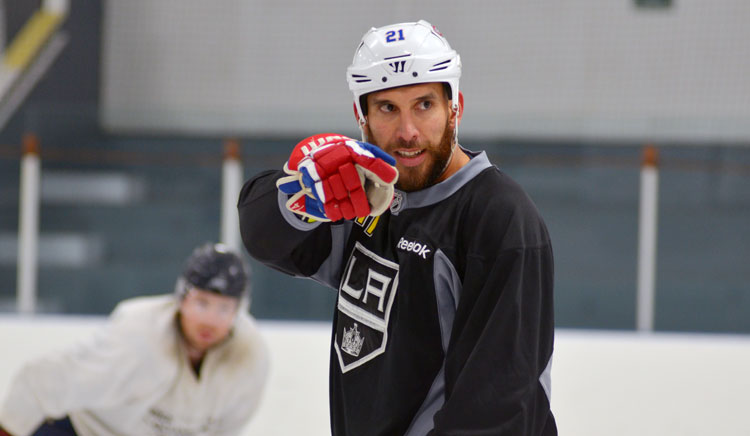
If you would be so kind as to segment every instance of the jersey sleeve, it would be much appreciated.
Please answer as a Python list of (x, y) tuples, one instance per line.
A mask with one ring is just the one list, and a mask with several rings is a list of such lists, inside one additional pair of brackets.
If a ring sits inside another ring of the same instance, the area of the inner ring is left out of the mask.
[[(169, 379), (155, 369), (146, 350), (136, 347), (126, 330), (113, 325), (111, 317), (106, 326), (91, 337), (70, 347), (46, 355), (26, 363), (13, 378), (0, 412), (0, 422), (12, 435), (28, 435), (47, 418), (60, 418), (73, 411), (97, 407), (106, 408), (134, 400), (156, 389)], [(149, 373), (149, 377), (136, 376)]]
[(463, 266), (464, 278), (445, 363), (445, 404), (435, 415), (432, 435), (445, 434), (477, 435), (482, 434), (505, 435), (556, 435), (555, 423), (550, 410), (550, 381), (549, 377), (554, 335), (553, 292), (553, 254), (547, 230), (530, 200), (528, 204), (508, 213), (490, 210), (476, 218), (477, 225), (467, 237), (469, 241)]
[(290, 275), (301, 277), (311, 277), (326, 285), (334, 287), (338, 284), (338, 275), (340, 266), (337, 262), (340, 256), (338, 245), (334, 249), (333, 243), (334, 237), (337, 241), (347, 230), (348, 224), (335, 224), (303, 221), (284, 206), (285, 196), (278, 191), (275, 184), (277, 179), (285, 174), (281, 171), (267, 171), (257, 175), (246, 182), (241, 191), (238, 203), (241, 236), (245, 247), (251, 256), (265, 265)]

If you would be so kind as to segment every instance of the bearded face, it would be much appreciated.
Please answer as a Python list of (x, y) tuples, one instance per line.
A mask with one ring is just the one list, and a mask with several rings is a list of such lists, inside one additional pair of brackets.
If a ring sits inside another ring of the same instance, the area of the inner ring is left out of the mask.
[[(417, 140), (407, 141), (402, 138), (397, 139), (394, 144), (384, 144), (374, 143), (396, 158), (399, 175), (396, 187), (401, 190), (407, 192), (422, 190), (439, 182), (447, 167), (452, 156), (452, 148), (454, 137), (454, 129), (446, 125), (443, 133), (438, 142), (434, 144), (426, 143), (419, 144)], [(366, 132), (368, 138), (373, 138), (372, 133), (367, 125)]]
[(407, 192), (420, 190), (436, 184), (447, 177), (446, 169), (451, 161), (455, 129), (454, 113), (451, 109), (450, 103), (440, 83), (427, 83), (390, 89), (373, 93), (367, 96), (368, 115), (365, 133), (369, 141), (377, 145), (396, 159), (399, 178), (396, 187)]

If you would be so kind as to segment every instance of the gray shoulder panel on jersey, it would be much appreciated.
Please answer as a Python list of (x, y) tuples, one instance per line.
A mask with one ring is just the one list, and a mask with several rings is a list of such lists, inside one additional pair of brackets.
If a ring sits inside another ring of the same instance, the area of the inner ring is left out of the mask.
[(408, 193), (397, 190), (397, 195), (401, 197), (400, 207), (396, 208), (392, 207), (391, 211), (395, 216), (403, 209), (424, 207), (439, 202), (453, 194), (484, 170), (492, 166), (485, 152), (473, 152), (462, 148), (472, 159), (454, 174), (446, 180), (422, 190)]
[(450, 340), (452, 328), (456, 310), (460, 299), (461, 282), (460, 278), (453, 265), (445, 253), (441, 250), (436, 250), (434, 257), (433, 276), (441, 334), (444, 355), (447, 352), (448, 344)]
[(551, 373), (552, 357), (551, 355), (547, 365), (542, 373), (539, 378), (539, 381), (542, 386), (547, 397), (549, 403), (551, 404)]
[(434, 416), (443, 406), (445, 402), (445, 379), (444, 374), (445, 366), (444, 363), (434, 380), (423, 403), (411, 423), (404, 436), (421, 436), (425, 435), (434, 428)]
[[(442, 250), (437, 250), (434, 257), (433, 278), (435, 289), (443, 352), (446, 356), (456, 310), (459, 302), (461, 287), (461, 281), (452, 263)], [(434, 426), (433, 417), (437, 411), (441, 409), (445, 401), (445, 378), (444, 373), (445, 363), (436, 376), (425, 399), (410, 425), (406, 435), (426, 435)]]
[[(352, 228), (352, 223), (349, 221), (345, 221), (341, 224), (331, 225), (332, 250), (328, 257), (323, 263), (315, 274), (310, 278), (323, 285), (337, 289), (340, 277), (343, 260), (344, 250), (347, 238)], [(288, 224), (294, 228), (301, 231), (310, 231), (321, 225), (321, 222), (313, 222), (311, 223), (300, 220), (293, 212), (286, 208), (287, 195), (278, 190), (278, 202), (280, 213)]]
[(341, 279), (342, 267), (344, 264), (344, 252), (349, 234), (351, 233), (353, 226), (353, 222), (347, 220), (340, 224), (331, 225), (332, 248), (328, 257), (323, 263), (315, 274), (311, 278), (324, 285), (337, 290)]

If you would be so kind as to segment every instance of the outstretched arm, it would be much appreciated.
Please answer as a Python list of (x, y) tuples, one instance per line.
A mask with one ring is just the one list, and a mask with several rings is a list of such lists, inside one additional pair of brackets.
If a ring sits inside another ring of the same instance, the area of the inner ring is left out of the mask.
[(251, 256), (268, 266), (288, 274), (298, 276), (311, 276), (318, 270), (331, 248), (331, 239), (330, 224), (305, 222), (283, 206), (287, 196), (280, 195), (275, 182), (286, 174), (279, 170), (262, 172), (246, 182), (240, 194), (238, 205), (241, 235), (244, 245)]
[(398, 175), (393, 158), (375, 146), (335, 134), (325, 133), (303, 139), (294, 148), (282, 171), (269, 171), (258, 174), (247, 182), (241, 191), (238, 204), (242, 239), (247, 250), (254, 258), (271, 267), (294, 276), (314, 276), (318, 280), (335, 287), (333, 273), (320, 274), (321, 270), (331, 272), (340, 267), (335, 261), (342, 250), (349, 220), (358, 217), (383, 214), (390, 204)]

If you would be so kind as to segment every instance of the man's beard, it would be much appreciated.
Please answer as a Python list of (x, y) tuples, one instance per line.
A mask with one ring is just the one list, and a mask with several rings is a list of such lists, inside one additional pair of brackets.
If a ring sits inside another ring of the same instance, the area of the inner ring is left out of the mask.
[[(454, 129), (447, 125), (436, 149), (431, 143), (425, 150), (424, 153), (428, 153), (432, 157), (431, 162), (425, 162), (429, 166), (425, 168), (413, 168), (409, 167), (399, 170), (399, 176), (396, 186), (400, 191), (411, 192), (421, 190), (429, 187), (435, 184), (445, 171), (449, 163), (452, 156), (452, 149), (454, 138)], [(417, 148), (416, 142), (407, 142), (401, 138), (392, 148)], [(366, 134), (369, 142), (373, 136), (368, 126), (365, 126), (366, 130)], [(379, 144), (375, 144), (381, 148), (385, 148)]]

